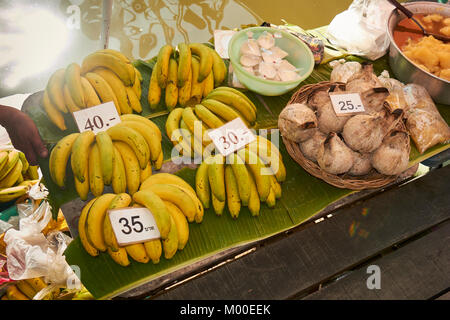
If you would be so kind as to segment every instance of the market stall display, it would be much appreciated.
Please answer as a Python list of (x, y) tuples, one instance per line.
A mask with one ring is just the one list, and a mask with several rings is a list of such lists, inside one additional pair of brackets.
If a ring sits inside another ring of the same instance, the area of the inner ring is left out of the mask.
[[(24, 109), (36, 122), (51, 151), (50, 159), (40, 159), (44, 180), (50, 192), (49, 199), (54, 211), (71, 207), (77, 214), (69, 220), (79, 222), (73, 240), (65, 252), (67, 262), (82, 268), (81, 280), (95, 298), (109, 298), (163, 275), (236, 246), (260, 240), (290, 229), (311, 218), (324, 207), (358, 190), (384, 186), (395, 181), (409, 167), (449, 147), (450, 133), (448, 125), (450, 115), (447, 106), (435, 105), (428, 92), (420, 86), (401, 83), (380, 73), (388, 68), (386, 57), (376, 61), (368, 61), (346, 55), (345, 61), (314, 67), (314, 56), (299, 39), (273, 27), (242, 29), (239, 45), (230, 47), (231, 63), (238, 78), (240, 69), (253, 76), (242, 82), (251, 90), (237, 90), (227, 80), (227, 63), (206, 43), (179, 43), (176, 49), (170, 45), (162, 45), (157, 56), (147, 61), (131, 61), (119, 52), (107, 49), (95, 52), (85, 58), (79, 66), (75, 63), (54, 73), (43, 93), (38, 93), (24, 104)], [(148, 208), (160, 230), (160, 238), (120, 246), (109, 213), (126, 208)], [(100, 104), (113, 100), (122, 122), (95, 134), (90, 131), (81, 132), (64, 122), (64, 115)], [(238, 117), (248, 129), (259, 129), (254, 141), (227, 156), (215, 151), (208, 131), (222, 127)], [(366, 112), (337, 114), (330, 98), (336, 94), (356, 94), (360, 98)], [(192, 160), (200, 158), (201, 162), (177, 163), (173, 147), (185, 158)], [(43, 101), (44, 113), (38, 108), (30, 108), (34, 98)], [(288, 50), (280, 41), (289, 39), (298, 44)], [(48, 118), (64, 132), (48, 129)], [(279, 127), (284, 143), (275, 144)], [(260, 80), (265, 81), (266, 90), (259, 90)]]

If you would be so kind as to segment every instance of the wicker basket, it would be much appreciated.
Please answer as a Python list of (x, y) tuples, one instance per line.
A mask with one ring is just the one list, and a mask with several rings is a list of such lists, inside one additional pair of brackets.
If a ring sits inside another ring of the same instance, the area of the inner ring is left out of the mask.
[[(383, 187), (397, 180), (398, 176), (388, 176), (378, 173), (374, 168), (369, 174), (362, 176), (353, 176), (348, 174), (336, 175), (325, 172), (320, 168), (318, 164), (306, 158), (301, 151), (299, 144), (284, 137), (282, 137), (284, 143), (290, 156), (309, 173), (314, 176), (321, 179), (330, 184), (336, 187), (342, 188), (346, 188), (354, 190), (360, 190), (378, 188)], [(343, 83), (321, 82), (316, 84), (306, 85), (299, 89), (291, 98), (288, 104), (295, 103), (305, 103), (310, 93), (314, 90), (323, 88), (325, 90), (334, 85), (340, 85)], [(407, 132), (403, 121), (398, 121), (395, 128), (397, 130)], [(408, 147), (410, 151), (410, 146), (408, 141)]]

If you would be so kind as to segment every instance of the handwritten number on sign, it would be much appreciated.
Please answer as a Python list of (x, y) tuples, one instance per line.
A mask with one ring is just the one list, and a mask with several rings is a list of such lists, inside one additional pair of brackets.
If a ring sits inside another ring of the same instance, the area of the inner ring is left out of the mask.
[[(352, 110), (356, 109), (355, 108), (353, 104), (352, 101), (348, 100), (350, 101), (339, 101), (340, 110), (343, 111)], [(346, 108), (347, 107), (349, 108)]]
[(94, 131), (94, 126), (98, 129), (102, 129), (104, 125), (104, 121), (103, 120), (100, 116), (97, 115), (92, 118), (92, 122), (90, 118), (88, 118), (86, 122), (85, 129), (90, 129), (88, 130)]
[(240, 141), (239, 140), (237, 136), (234, 132), (229, 132), (227, 135), (227, 137), (223, 136), (222, 135), (219, 139), (221, 143), (222, 141), (223, 147), (224, 145), (223, 149), (226, 150), (231, 146), (230, 142), (234, 144), (236, 144)]
[[(143, 225), (139, 220), (138, 222), (139, 216), (131, 216), (131, 224), (133, 227), (133, 229), (130, 227), (128, 219), (124, 217), (119, 219), (119, 223), (122, 223), (124, 228), (127, 228), (121, 230), (123, 233), (127, 235), (131, 233), (133, 231), (132, 230), (138, 233), (141, 233), (144, 229)], [(136, 225), (140, 227), (136, 229)]]

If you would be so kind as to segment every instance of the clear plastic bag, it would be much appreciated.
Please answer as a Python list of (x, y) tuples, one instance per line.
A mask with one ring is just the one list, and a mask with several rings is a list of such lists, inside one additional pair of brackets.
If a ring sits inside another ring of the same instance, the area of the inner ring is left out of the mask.
[(332, 43), (345, 49), (351, 54), (362, 56), (372, 60), (378, 59), (386, 53), (389, 45), (389, 39), (386, 31), (388, 18), (394, 7), (387, 0), (354, 0), (348, 9), (334, 17), (327, 30)]

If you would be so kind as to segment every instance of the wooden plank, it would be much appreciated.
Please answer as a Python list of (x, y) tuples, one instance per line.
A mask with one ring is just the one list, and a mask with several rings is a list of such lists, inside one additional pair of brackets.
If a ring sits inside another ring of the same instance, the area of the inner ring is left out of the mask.
[(251, 254), (159, 295), (156, 299), (286, 299), (307, 293), (321, 283), (357, 265), (390, 247), (438, 224), (450, 218), (450, 198), (444, 190), (449, 190), (450, 166), (432, 171), (427, 175), (410, 183), (388, 191), (366, 201), (361, 202), (349, 208), (340, 209), (330, 218), (306, 228), (301, 226), (287, 236), (278, 236)]
[(418, 299), (422, 300), (431, 298), (450, 287), (450, 222), (446, 222), (435, 230), (387, 255), (368, 264), (380, 267), (380, 289), (368, 289), (367, 280), (373, 273), (367, 271), (368, 265), (360, 268), (344, 278), (340, 279), (305, 298), (311, 300), (361, 299), (365, 300), (370, 299)]

